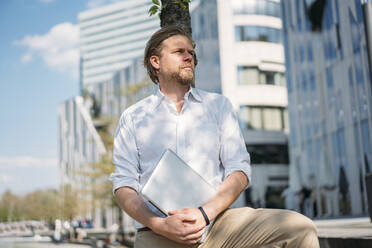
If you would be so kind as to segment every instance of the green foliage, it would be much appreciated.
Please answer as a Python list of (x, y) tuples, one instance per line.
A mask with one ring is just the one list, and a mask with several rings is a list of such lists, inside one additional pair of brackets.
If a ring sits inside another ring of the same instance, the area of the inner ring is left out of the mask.
[(66, 220), (71, 220), (78, 215), (79, 211), (79, 192), (75, 189), (72, 188), (71, 185), (63, 185), (61, 190), (62, 192), (61, 197), (62, 195), (61, 208), (61, 218), (65, 219)]
[(159, 9), (160, 8), (156, 5), (154, 5), (149, 9), (148, 13), (149, 11), (150, 16), (151, 16), (157, 13)]
[(24, 215), (27, 216), (27, 219), (36, 220), (46, 220), (49, 222), (53, 222), (58, 216), (59, 209), (58, 192), (53, 189), (49, 189), (45, 190), (38, 190), (28, 194), (23, 198)]
[[(167, 6), (167, 4), (161, 5), (161, 3), (157, 0), (152, 0), (153, 5), (150, 8), (148, 12), (150, 16), (155, 15), (157, 12), (158, 14), (159, 20), (160, 18), (161, 10), (165, 9)], [(173, 3), (178, 5), (182, 8), (186, 10), (187, 9), (187, 5), (192, 1), (190, 0), (174, 0)]]
[(0, 201), (0, 222), (4, 222), (10, 220), (21, 220), (23, 216), (23, 213), (22, 198), (14, 194), (9, 190), (6, 190), (3, 194)]
[(181, 8), (186, 9), (187, 9), (187, 4), (188, 4), (192, 1), (190, 0), (175, 0), (174, 3), (179, 5)]
[(27, 220), (44, 220), (53, 223), (55, 219), (60, 218), (67, 219), (71, 219), (77, 215), (77, 204), (78, 196), (76, 192), (72, 190), (70, 186), (63, 186), (61, 192), (54, 189), (37, 190), (22, 196), (18, 196), (14, 194), (9, 190), (5, 191), (2, 195), (0, 201), (0, 222)]

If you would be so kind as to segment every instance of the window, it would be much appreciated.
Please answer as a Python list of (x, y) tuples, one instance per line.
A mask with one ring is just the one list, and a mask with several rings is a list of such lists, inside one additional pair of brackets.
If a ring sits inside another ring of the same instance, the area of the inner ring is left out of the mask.
[(234, 15), (235, 14), (244, 14), (261, 15), (265, 15), (272, 16), (280, 18), (281, 16), (281, 9), (280, 2), (271, 0), (232, 0), (232, 6)]
[(83, 120), (81, 123), (82, 139), (82, 153), (84, 157), (84, 159), (86, 159), (87, 151), (87, 143), (88, 141), (86, 137), (87, 128), (85, 123)]
[(332, 73), (331, 68), (328, 67), (326, 70), (326, 74), (327, 84), (328, 89), (333, 89), (333, 77)]
[(326, 4), (324, 12), (323, 26), (325, 30), (329, 30), (332, 26), (333, 22), (333, 16), (332, 11), (333, 7), (332, 5), (332, 1), (326, 1)]
[(302, 88), (303, 92), (306, 92), (307, 90), (307, 79), (305, 74), (304, 71), (301, 75)]
[(280, 110), (281, 109), (273, 108), (264, 108), (262, 109), (263, 123), (263, 129), (266, 130), (280, 130), (284, 127), (283, 125), (282, 114)]
[(290, 143), (291, 147), (295, 148), (297, 145), (297, 132), (295, 123), (295, 119), (294, 114), (290, 114), (292, 115), (289, 115), (289, 119), (290, 123), (289, 122), (290, 128)]
[(308, 61), (313, 61), (313, 51), (311, 42), (307, 42), (307, 53)]
[(350, 23), (352, 38), (353, 50), (355, 54), (359, 52), (360, 50), (360, 40), (359, 29), (357, 23), (357, 22), (354, 17), (350, 9), (349, 10), (349, 15)]
[(277, 43), (282, 43), (282, 34), (280, 29), (266, 27), (258, 26), (236, 26), (235, 29), (235, 37), (237, 42), (246, 41), (259, 41)]
[(362, 23), (363, 21), (363, 13), (361, 1), (359, 0), (360, 1), (355, 1), (355, 5), (357, 14), (357, 17), (358, 23)]
[(301, 10), (302, 10), (300, 1), (295, 1), (296, 5), (295, 4), (296, 8), (297, 24), (298, 31), (301, 32), (302, 30), (302, 17), (301, 13), (302, 15)]
[(284, 107), (256, 106), (241, 106), (238, 114), (239, 118), (240, 125), (243, 130), (264, 130), (283, 131), (287, 129), (288, 125), (288, 120), (287, 111)]
[(238, 84), (257, 84), (259, 81), (259, 71), (257, 67), (238, 66)]
[(315, 80), (315, 75), (314, 70), (311, 66), (309, 69), (310, 85), (310, 87), (311, 91), (315, 91), (316, 87)]
[(252, 164), (289, 164), (288, 147), (286, 144), (253, 144), (249, 144), (251, 145), (246, 145), (248, 151), (250, 155)]
[(125, 77), (125, 83), (128, 84), (130, 80), (130, 68), (128, 67), (126, 68), (125, 69), (125, 73), (124, 71)]
[(238, 77), (238, 84), (240, 85), (255, 84), (265, 84), (272, 85), (285, 86), (286, 84), (285, 80), (285, 76), (283, 72), (271, 71), (265, 71), (261, 70), (260, 71), (258, 67), (246, 66), (238, 66), (237, 70), (238, 72), (237, 79)]
[(368, 171), (366, 172), (370, 172), (372, 168), (370, 167), (372, 164), (372, 158), (371, 153), (372, 147), (371, 142), (371, 138), (368, 125), (368, 120), (365, 120), (361, 122), (362, 141), (364, 153), (364, 159), (366, 168)]
[(78, 133), (77, 120), (78, 116), (76, 103), (77, 102), (73, 101), (73, 119), (73, 124), (72, 129), (73, 127), (74, 141), (74, 150), (77, 151), (79, 150), (79, 138)]

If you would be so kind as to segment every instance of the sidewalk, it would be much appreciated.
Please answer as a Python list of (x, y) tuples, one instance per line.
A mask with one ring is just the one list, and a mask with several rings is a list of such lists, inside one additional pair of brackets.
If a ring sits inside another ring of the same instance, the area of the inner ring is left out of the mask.
[(318, 235), (320, 242), (321, 248), (360, 248), (372, 248), (372, 224), (370, 221), (369, 217), (360, 217), (358, 218), (350, 218), (334, 219), (318, 220), (314, 220), (318, 230)]

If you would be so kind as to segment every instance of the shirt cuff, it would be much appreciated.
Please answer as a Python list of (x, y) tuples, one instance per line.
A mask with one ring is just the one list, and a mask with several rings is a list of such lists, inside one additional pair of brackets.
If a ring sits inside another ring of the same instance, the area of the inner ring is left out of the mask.
[(225, 170), (225, 179), (231, 174), (234, 172), (239, 171), (243, 172), (247, 177), (249, 182), (246, 188), (248, 188), (251, 183), (251, 166), (248, 164), (243, 163), (239, 162), (235, 162), (237, 163), (230, 163), (230, 164), (225, 167), (227, 167)]
[(133, 189), (138, 193), (139, 193), (140, 186), (137, 180), (132, 178), (124, 177), (121, 175), (116, 173), (112, 173), (110, 176), (110, 180), (112, 181), (113, 185), (113, 194), (115, 194), (115, 192), (118, 188), (125, 187), (129, 187)]

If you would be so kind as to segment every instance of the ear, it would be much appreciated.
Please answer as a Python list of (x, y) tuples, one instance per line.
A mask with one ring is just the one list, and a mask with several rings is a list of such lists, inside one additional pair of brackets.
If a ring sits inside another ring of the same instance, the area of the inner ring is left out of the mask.
[(154, 55), (152, 56), (151, 56), (149, 60), (152, 66), (157, 70), (161, 69), (160, 68), (160, 60), (158, 56)]

